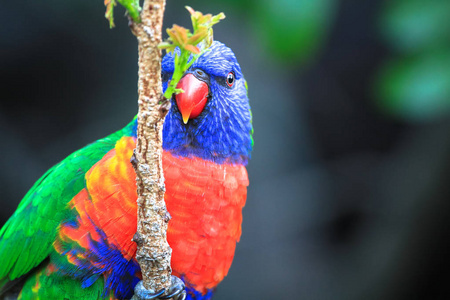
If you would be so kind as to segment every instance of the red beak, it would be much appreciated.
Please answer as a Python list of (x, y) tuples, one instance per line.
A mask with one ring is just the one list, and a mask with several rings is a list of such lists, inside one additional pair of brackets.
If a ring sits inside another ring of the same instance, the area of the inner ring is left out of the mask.
[(204, 82), (198, 79), (192, 74), (188, 72), (179, 82), (176, 88), (181, 89), (185, 92), (184, 93), (180, 93), (175, 96), (176, 101), (178, 108), (181, 113), (183, 121), (186, 125), (189, 119), (193, 119), (199, 116), (203, 110), (205, 106), (207, 101), (207, 97), (209, 93), (209, 89), (208, 85)]

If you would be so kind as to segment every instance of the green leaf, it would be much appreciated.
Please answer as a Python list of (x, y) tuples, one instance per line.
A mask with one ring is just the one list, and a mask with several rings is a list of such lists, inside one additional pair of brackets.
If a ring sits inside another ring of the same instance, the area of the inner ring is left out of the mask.
[(139, 4), (139, 0), (117, 0), (127, 11), (128, 13), (132, 18), (135, 22), (140, 22), (140, 14), (141, 8)]
[[(195, 61), (199, 57), (205, 52), (206, 52), (212, 43), (212, 26), (217, 23), (225, 17), (223, 13), (213, 16), (210, 14), (204, 15), (200, 12), (195, 10), (188, 6), (186, 8), (191, 15), (191, 19), (193, 28), (193, 34), (187, 29), (176, 24), (171, 28), (166, 30), (169, 36), (168, 40), (164, 41), (157, 46), (161, 49), (166, 49), (167, 52), (173, 52), (175, 68), (171, 79), (164, 95), (165, 98), (170, 99), (174, 93), (179, 93), (180, 89), (175, 89), (179, 81), (185, 72)], [(180, 51), (179, 54), (173, 51), (178, 47)], [(202, 50), (197, 46), (202, 44)]]
[(115, 26), (114, 21), (114, 15), (113, 17), (114, 12), (114, 8), (116, 5), (116, 4), (115, 0), (105, 0), (104, 3), (104, 4), (106, 7), (105, 18), (109, 21), (110, 25), (110, 28), (112, 28)]
[(377, 104), (384, 112), (402, 119), (410, 121), (423, 121), (438, 118), (450, 112), (450, 51), (443, 51), (411, 58), (398, 59), (386, 64), (382, 69), (377, 79), (375, 87), (375, 94), (377, 98)]
[(211, 18), (210, 25), (211, 27), (216, 24), (220, 22), (221, 20), (225, 19), (226, 15), (222, 12), (217, 15), (216, 15)]
[(104, 4), (106, 7), (105, 17), (108, 21), (109, 19), (110, 27), (111, 28), (115, 27), (114, 20), (114, 8), (116, 5), (116, 1), (122, 5), (124, 7), (135, 22), (140, 22), (140, 12), (141, 8), (139, 4), (139, 0), (104, 0)]

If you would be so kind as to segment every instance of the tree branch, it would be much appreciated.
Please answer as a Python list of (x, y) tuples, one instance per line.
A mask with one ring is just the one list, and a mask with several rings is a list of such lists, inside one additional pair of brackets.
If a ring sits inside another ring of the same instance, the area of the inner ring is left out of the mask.
[(164, 199), (165, 186), (162, 165), (162, 126), (170, 104), (168, 100), (162, 97), (161, 76), (161, 50), (157, 47), (161, 40), (162, 23), (165, 6), (165, 0), (145, 0), (140, 16), (141, 20), (140, 24), (130, 19), (130, 26), (133, 33), (138, 38), (139, 54), (139, 78), (138, 83), (139, 103), (137, 138), (136, 148), (132, 161), (137, 176), (138, 208), (138, 219), (137, 232), (133, 239), (138, 245), (136, 257), (141, 268), (144, 288), (157, 292), (163, 288), (168, 289), (171, 281), (171, 249), (168, 244), (166, 236), (167, 226), (170, 216), (167, 211)]

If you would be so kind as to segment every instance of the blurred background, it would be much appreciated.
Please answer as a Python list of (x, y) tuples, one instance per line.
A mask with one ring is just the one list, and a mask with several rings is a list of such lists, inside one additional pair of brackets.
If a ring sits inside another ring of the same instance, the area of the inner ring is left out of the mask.
[[(168, 0), (164, 27), (176, 24), (191, 26), (185, 4), (205, 12), (225, 12), (228, 18), (215, 27), (215, 37), (233, 49), (248, 81), (255, 128), (255, 149), (248, 168), (251, 183), (244, 213), (243, 234), (229, 275), (219, 287), (215, 299), (428, 299), (450, 299), (450, 248), (447, 242), (450, 236), (450, 30), (450, 0), (353, 1), (349, 0), (230, 0), (225, 3), (202, 0), (184, 1)], [(32, 1), (3, 1), (0, 6), (0, 225), (6, 221), (28, 189), (49, 168), (75, 150), (124, 126), (137, 112), (137, 43), (128, 28), (123, 8), (115, 8), (116, 29), (110, 30), (104, 15), (103, 1)]]

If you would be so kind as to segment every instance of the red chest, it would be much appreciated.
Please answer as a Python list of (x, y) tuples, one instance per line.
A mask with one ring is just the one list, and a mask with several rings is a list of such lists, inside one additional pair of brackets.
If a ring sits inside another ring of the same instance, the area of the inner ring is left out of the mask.
[[(169, 223), (167, 237), (172, 250), (172, 266), (174, 275), (185, 278), (196, 290), (203, 292), (216, 286), (226, 275), (233, 259), (236, 243), (241, 236), (242, 208), (245, 204), (248, 182), (248, 176), (244, 166), (224, 164), (220, 165), (197, 158), (176, 157), (168, 152), (163, 152), (163, 164), (166, 187), (165, 201), (172, 218)], [(96, 240), (100, 239), (94, 227), (101, 228), (110, 243), (119, 249), (125, 258), (130, 259), (136, 254), (136, 244), (131, 241), (136, 229), (137, 216), (135, 173), (129, 161), (135, 146), (134, 138), (125, 137), (117, 142), (116, 147), (107, 154), (86, 174), (86, 188), (71, 200), (71, 206), (77, 209), (79, 216), (78, 221), (80, 225), (76, 230), (68, 226), (62, 227), (60, 233), (61, 239), (70, 239), (76, 241), (85, 248), (90, 248), (86, 233), (90, 231), (90, 236)]]
[(166, 194), (165, 198), (168, 210), (172, 216), (168, 230), (168, 241), (173, 250), (172, 265), (175, 275), (182, 276), (195, 285), (197, 290), (203, 291), (215, 287), (226, 275), (233, 259), (236, 243), (239, 239), (241, 234), (242, 211), (246, 198), (248, 182), (248, 177), (245, 167), (225, 164), (220, 165), (197, 158), (187, 158), (175, 157), (165, 151), (163, 155), (163, 164), (166, 187)]

